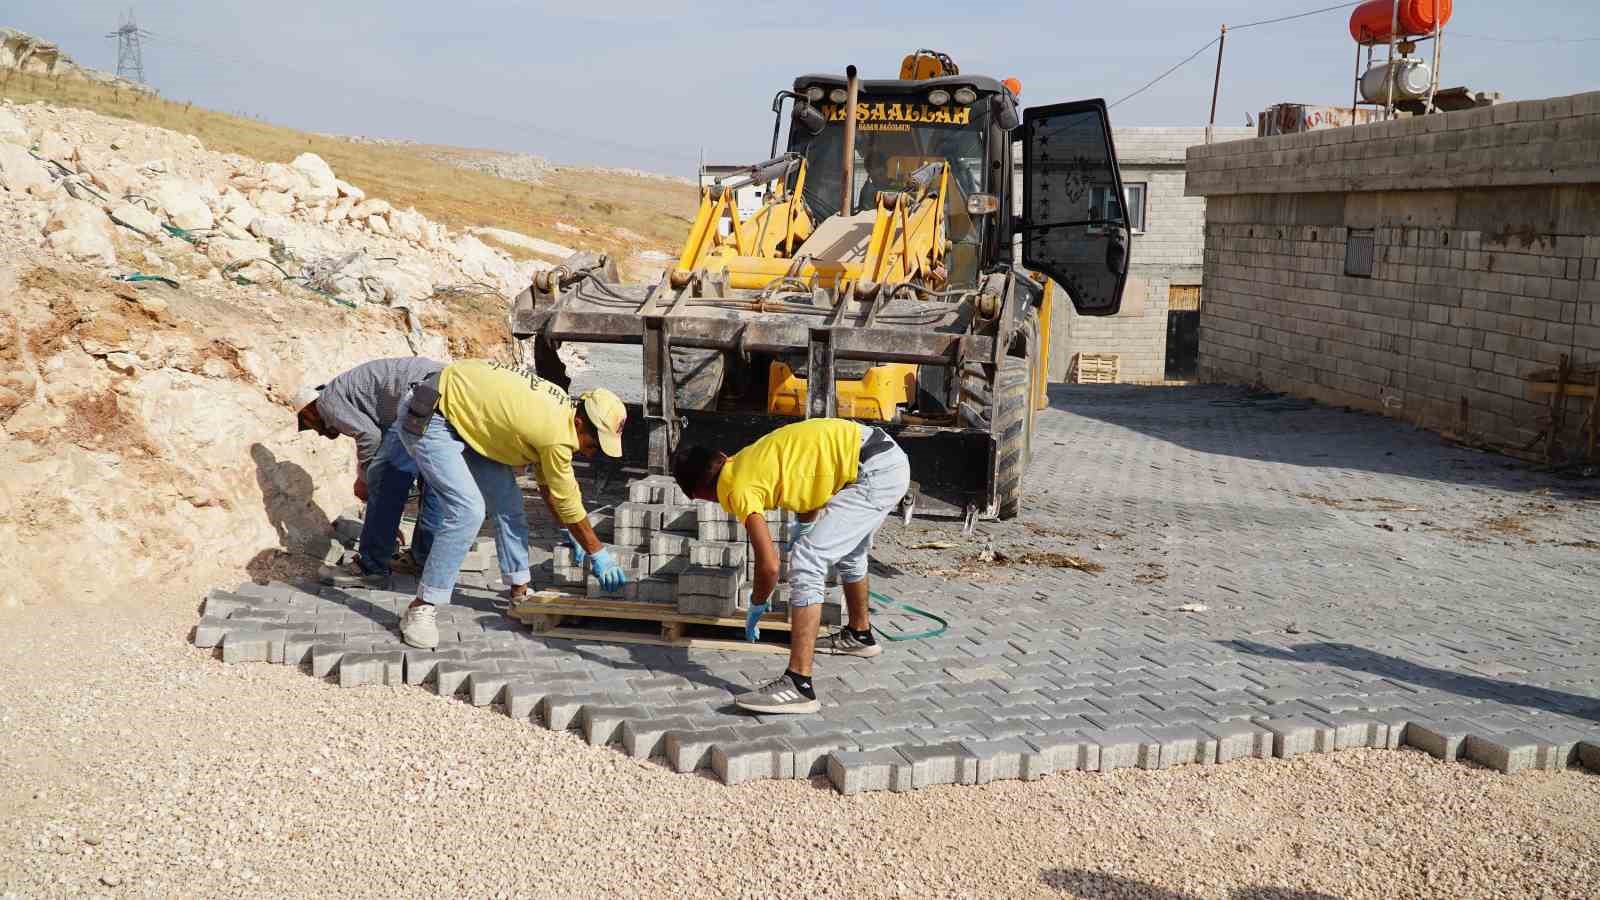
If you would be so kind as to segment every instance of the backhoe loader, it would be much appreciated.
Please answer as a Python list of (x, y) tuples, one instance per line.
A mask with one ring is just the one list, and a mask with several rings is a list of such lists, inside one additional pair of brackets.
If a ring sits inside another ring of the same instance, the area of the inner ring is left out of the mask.
[[(895, 435), (912, 460), (914, 488), (902, 511), (960, 515), (969, 530), (979, 518), (1013, 517), (1024, 503), (1035, 415), (1045, 402), (1053, 296), (1063, 289), (1080, 315), (1114, 315), (1126, 281), (1130, 244), (1122, 187), (1104, 101), (1088, 100), (1021, 110), (1019, 83), (961, 73), (945, 54), (922, 50), (905, 57), (897, 80), (861, 80), (856, 73), (803, 75), (774, 97), (771, 157), (707, 185), (680, 256), (655, 284), (620, 284), (613, 260), (583, 252), (538, 277), (513, 303), (512, 333), (531, 344), (535, 368), (544, 378), (570, 383), (556, 349), (565, 342), (643, 344), (644, 403), (627, 435), (628, 453), (654, 473), (665, 471), (675, 446), (684, 438), (734, 449), (795, 417), (840, 416), (878, 424)], [(734, 194), (749, 184), (765, 185), (763, 206), (742, 218)]]

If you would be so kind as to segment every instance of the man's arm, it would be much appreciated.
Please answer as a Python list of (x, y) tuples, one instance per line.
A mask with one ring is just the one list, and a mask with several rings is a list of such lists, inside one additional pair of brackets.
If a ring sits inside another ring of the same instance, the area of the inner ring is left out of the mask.
[(755, 572), (750, 603), (754, 606), (767, 602), (778, 582), (780, 571), (779, 556), (763, 513), (757, 511), (746, 518), (744, 524), (754, 554)]
[[(592, 554), (603, 547), (587, 516), (573, 523), (564, 523), (564, 527), (571, 533), (585, 553)], [(559, 522), (561, 518), (549, 490), (545, 485), (540, 484), (540, 495), (552, 517)]]

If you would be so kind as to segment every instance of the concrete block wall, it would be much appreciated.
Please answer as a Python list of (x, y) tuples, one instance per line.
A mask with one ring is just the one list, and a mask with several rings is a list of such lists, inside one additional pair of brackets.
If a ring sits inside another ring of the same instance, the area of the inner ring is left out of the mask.
[[(1200, 363), (1203, 380), (1256, 383), (1514, 447), (1538, 435), (1549, 398), (1528, 394), (1526, 374), (1568, 355), (1577, 363), (1600, 362), (1600, 101), (1600, 92), (1378, 124), (1190, 149), (1190, 191), (1207, 199)], [(1371, 231), (1375, 261), (1370, 278), (1344, 274), (1350, 233)], [(1575, 401), (1569, 401), (1568, 428), (1582, 420)]]

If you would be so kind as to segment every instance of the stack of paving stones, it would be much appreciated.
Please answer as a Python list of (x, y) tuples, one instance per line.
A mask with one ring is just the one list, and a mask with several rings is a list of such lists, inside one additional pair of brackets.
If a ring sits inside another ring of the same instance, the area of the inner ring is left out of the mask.
[[(1575, 490), (1571, 485), (1517, 472), (1386, 420), (1319, 408), (1291, 412), (1213, 405), (1239, 393), (1210, 387), (1142, 391), (1099, 385), (1070, 397), (1072, 411), (1044, 410), (1034, 446), (1067, 448), (1036, 459), (1030, 478), (1039, 488), (1023, 521), (982, 525), (992, 539), (1075, 550), (1034, 530), (1049, 526), (1099, 530), (1076, 550), (1109, 563), (1102, 575), (1036, 567), (950, 575), (948, 559), (924, 575), (929, 554), (900, 548), (894, 524), (874, 552), (875, 589), (945, 615), (952, 628), (934, 639), (889, 643), (877, 658), (819, 657), (815, 681), (823, 709), (815, 716), (767, 717), (740, 714), (730, 697), (775, 676), (782, 661), (769, 654), (607, 643), (536, 636), (495, 608), (493, 549), (474, 551), (487, 576), (469, 579), (439, 615), (442, 643), (435, 652), (405, 648), (396, 628), (415, 586), (401, 578), (390, 591), (253, 583), (207, 596), (193, 640), (228, 662), (279, 661), (342, 685), (408, 684), (451, 696), (687, 772), (710, 768), (726, 783), (826, 775), (840, 791), (903, 790), (1084, 771), (1202, 765), (1366, 747), (1408, 747), (1509, 772), (1600, 766), (1600, 609), (1594, 605), (1594, 551), (1578, 547), (1470, 542), (1434, 530), (1378, 530), (1372, 523), (1405, 515), (1333, 508), (1302, 497), (1397, 497), (1446, 529), (1477, 522), (1486, 498), (1519, 499), (1538, 489)], [(1165, 547), (1166, 580), (1142, 585), (1110, 554), (1116, 545)], [(647, 557), (677, 555), (673, 531), (651, 533)], [(921, 630), (926, 622), (875, 614), (885, 632)], [(654, 493), (629, 502), (663, 505)]]
[[(555, 585), (571, 590), (582, 589), (589, 598), (625, 600), (670, 607), (681, 613), (709, 617), (741, 617), (748, 611), (750, 590), (754, 580), (755, 555), (744, 528), (717, 503), (689, 500), (670, 476), (649, 476), (629, 484), (629, 500), (604, 513), (610, 531), (603, 534), (629, 578), (620, 590), (605, 592), (594, 575), (574, 562), (571, 548), (564, 545), (555, 548), (552, 567)], [(789, 552), (796, 520), (792, 513), (776, 509), (765, 516), (780, 555), (780, 581), (770, 600), (774, 613), (786, 614)], [(836, 625), (842, 620), (842, 604), (835, 598), (824, 606), (824, 623)], [(837, 577), (830, 572), (830, 585)]]

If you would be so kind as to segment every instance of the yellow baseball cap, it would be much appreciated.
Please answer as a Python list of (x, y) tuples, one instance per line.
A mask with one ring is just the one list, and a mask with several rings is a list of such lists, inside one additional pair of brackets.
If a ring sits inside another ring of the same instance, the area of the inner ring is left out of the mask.
[(622, 402), (613, 392), (602, 388), (582, 393), (579, 398), (588, 419), (595, 429), (600, 447), (606, 455), (617, 459), (622, 456), (621, 436), (627, 416), (626, 408)]

